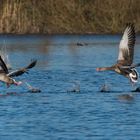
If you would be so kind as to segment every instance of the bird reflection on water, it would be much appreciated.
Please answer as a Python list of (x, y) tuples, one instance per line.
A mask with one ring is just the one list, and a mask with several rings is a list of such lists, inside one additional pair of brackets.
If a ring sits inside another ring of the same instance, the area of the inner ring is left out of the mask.
[(134, 95), (132, 94), (122, 94), (124, 95), (120, 95), (118, 96), (119, 100), (129, 101), (133, 101), (134, 99)]

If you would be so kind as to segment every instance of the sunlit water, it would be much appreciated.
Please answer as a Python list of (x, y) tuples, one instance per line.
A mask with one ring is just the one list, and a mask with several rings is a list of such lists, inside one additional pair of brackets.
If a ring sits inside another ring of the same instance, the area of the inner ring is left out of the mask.
[[(43, 36), (30, 35), (20, 36), (0, 35), (0, 42), (1, 48), (4, 44), (4, 39), (6, 43), (7, 52), (9, 55), (11, 65), (13, 69), (23, 67), (29, 63), (31, 59), (37, 59), (38, 61), (37, 66), (29, 71), (29, 73), (15, 79), (26, 82), (42, 91), (39, 93), (31, 93), (26, 84), (18, 87), (16, 86), (11, 86), (10, 88), (6, 88), (5, 84), (0, 83), (0, 140), (23, 140), (27, 139), (34, 140), (64, 140), (68, 139), (73, 140), (80, 140), (107, 139), (105, 140), (120, 139), (133, 139), (137, 140), (140, 135), (140, 94), (130, 92), (136, 88), (131, 86), (129, 80), (112, 72), (96, 72), (96, 67), (103, 66), (109, 66), (116, 62), (118, 55), (118, 46), (121, 36), (117, 35), (77, 35)], [(140, 39), (138, 36), (135, 48), (135, 62), (140, 62)], [(132, 100), (123, 100), (118, 96), (127, 94), (129, 95), (134, 94)], [(102, 85), (107, 85), (109, 92), (100, 92)], [(77, 44), (77, 43), (84, 43), (81, 45)]]

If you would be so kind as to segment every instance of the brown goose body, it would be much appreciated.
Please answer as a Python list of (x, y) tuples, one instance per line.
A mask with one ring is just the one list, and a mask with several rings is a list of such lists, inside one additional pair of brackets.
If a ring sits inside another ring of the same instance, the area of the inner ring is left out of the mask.
[(119, 49), (119, 54), (118, 58), (117, 63), (113, 65), (110, 67), (100, 67), (95, 69), (98, 71), (102, 71), (109, 70), (114, 71), (119, 74), (124, 76), (130, 79), (131, 82), (133, 83), (137, 82), (138, 78), (138, 74), (135, 68), (136, 67), (140, 66), (140, 63), (136, 64), (132, 64), (133, 62), (134, 51), (135, 39), (135, 32), (134, 25), (129, 23), (126, 27), (124, 33), (120, 42)]
[(114, 65), (110, 67), (104, 67), (96, 68), (97, 71), (107, 71), (105, 70), (115, 71), (115, 72), (128, 78), (129, 76), (129, 68), (127, 69), (121, 69), (121, 65), (117, 64)]
[(14, 79), (8, 76), (4, 73), (0, 73), (0, 81), (6, 83), (7, 87), (8, 87), (12, 84), (17, 85), (21, 85), (23, 83), (21, 81), (17, 81)]
[(4, 82), (8, 84), (14, 84), (14, 80), (6, 75), (5, 73), (0, 73), (0, 81)]

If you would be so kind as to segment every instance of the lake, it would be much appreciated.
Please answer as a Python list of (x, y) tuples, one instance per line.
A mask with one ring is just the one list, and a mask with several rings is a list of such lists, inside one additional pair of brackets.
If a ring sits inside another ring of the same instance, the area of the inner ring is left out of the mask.
[[(130, 139), (137, 140), (140, 135), (140, 97), (139, 93), (130, 92), (139, 86), (139, 82), (135, 87), (131, 87), (129, 80), (122, 76), (110, 71), (104, 72), (96, 72), (96, 67), (105, 66), (109, 66), (113, 64), (117, 61), (118, 53), (118, 46), (122, 35), (52, 35), (48, 36), (42, 35), (0, 35), (0, 44), (1, 48), (5, 45), (7, 50), (6, 51), (9, 56), (10, 63), (13, 69), (24, 67), (29, 64), (31, 59), (37, 59), (38, 61), (37, 66), (30, 70), (29, 74), (25, 74), (14, 79), (29, 83), (32, 86), (41, 90), (41, 93), (31, 93), (26, 85), (18, 86), (11, 85), (8, 89), (5, 84), (0, 83), (0, 140), (23, 140), (27, 139), (34, 140), (88, 140), (104, 139), (108, 140), (117, 139), (129, 140)], [(140, 62), (140, 36), (137, 36), (135, 48), (135, 53), (134, 62)], [(118, 97), (122, 95), (133, 95), (132, 100), (126, 100)], [(102, 85), (107, 85), (109, 92), (100, 92)], [(140, 68), (136, 69), (140, 72)]]

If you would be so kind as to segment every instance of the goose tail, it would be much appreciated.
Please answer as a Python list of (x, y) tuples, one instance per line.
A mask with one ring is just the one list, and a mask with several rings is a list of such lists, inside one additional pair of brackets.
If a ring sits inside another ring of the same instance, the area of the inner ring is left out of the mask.
[(131, 73), (130, 71), (129, 76), (131, 82), (134, 83), (138, 82), (139, 76), (139, 74), (136, 69), (132, 68), (134, 69), (131, 69)]

